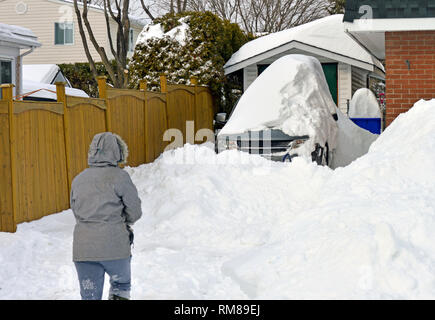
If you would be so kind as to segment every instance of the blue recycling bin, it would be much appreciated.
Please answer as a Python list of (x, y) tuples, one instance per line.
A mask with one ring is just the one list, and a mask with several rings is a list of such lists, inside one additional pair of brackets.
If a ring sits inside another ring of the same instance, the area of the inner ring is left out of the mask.
[(381, 118), (350, 118), (355, 124), (364, 129), (374, 134), (381, 134)]

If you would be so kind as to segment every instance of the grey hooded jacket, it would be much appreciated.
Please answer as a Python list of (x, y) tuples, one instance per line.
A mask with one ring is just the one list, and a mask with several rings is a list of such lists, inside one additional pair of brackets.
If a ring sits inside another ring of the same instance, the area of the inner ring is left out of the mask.
[(105, 132), (95, 135), (89, 149), (88, 158), (89, 167), (82, 172), (73, 180), (71, 188), (71, 205), (76, 221), (73, 242), (73, 261), (102, 261), (122, 259), (130, 257), (131, 253), (127, 224), (131, 225), (142, 216), (141, 203), (136, 188), (127, 172), (117, 166), (126, 160), (128, 151), (126, 145), (120, 137), (109, 132)]

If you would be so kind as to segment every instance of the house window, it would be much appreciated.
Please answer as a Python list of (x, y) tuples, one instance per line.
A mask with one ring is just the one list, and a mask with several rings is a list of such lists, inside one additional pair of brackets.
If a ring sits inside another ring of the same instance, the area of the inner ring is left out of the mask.
[(0, 60), (0, 84), (8, 83), (12, 83), (12, 62), (10, 61), (6, 61)]
[(263, 72), (265, 72), (263, 71), (267, 69), (266, 68), (271, 64), (261, 64), (257, 65), (257, 72), (258, 76)]
[[(0, 60), (0, 84), (8, 83), (12, 83), (12, 62), (10, 61)], [(0, 91), (0, 100), (2, 96), (1, 90)]]
[(128, 50), (129, 52), (133, 52), (134, 50), (135, 45), (134, 40), (134, 33), (133, 29), (130, 29), (129, 32), (129, 43)]
[(66, 22), (62, 23), (56, 22), (55, 25), (55, 44), (58, 45), (62, 45), (73, 44), (74, 36), (73, 38), (74, 33), (73, 24), (72, 22)]

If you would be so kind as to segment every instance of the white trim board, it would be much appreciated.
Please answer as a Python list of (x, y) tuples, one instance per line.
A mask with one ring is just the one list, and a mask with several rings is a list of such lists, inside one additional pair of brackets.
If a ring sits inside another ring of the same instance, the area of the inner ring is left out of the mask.
[(435, 18), (403, 18), (399, 19), (357, 19), (352, 22), (344, 22), (345, 28), (348, 32), (352, 33), (365, 32), (383, 32), (406, 31), (424, 31), (435, 30)]

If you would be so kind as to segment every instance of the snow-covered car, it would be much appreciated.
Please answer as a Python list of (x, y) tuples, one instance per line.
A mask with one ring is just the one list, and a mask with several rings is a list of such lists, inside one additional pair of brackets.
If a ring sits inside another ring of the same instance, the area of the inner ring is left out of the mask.
[(330, 93), (321, 64), (316, 58), (303, 55), (287, 55), (275, 61), (253, 82), (240, 99), (228, 120), (217, 136), (217, 152), (234, 149), (260, 155), (273, 161), (290, 161), (295, 157), (300, 156), (323, 165), (329, 164), (337, 143), (337, 108)]

